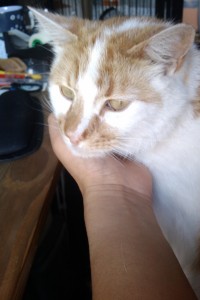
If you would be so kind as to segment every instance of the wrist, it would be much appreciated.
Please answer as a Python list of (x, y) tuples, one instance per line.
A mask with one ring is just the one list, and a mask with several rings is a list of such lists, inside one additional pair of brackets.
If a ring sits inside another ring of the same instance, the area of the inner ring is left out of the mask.
[(114, 184), (103, 184), (99, 185), (93, 185), (89, 186), (83, 191), (82, 196), (83, 194), (84, 210), (86, 214), (88, 210), (93, 213), (93, 210), (98, 210), (102, 206), (108, 209), (114, 205), (116, 210), (126, 207), (134, 205), (145, 205), (151, 206), (151, 195), (144, 194), (139, 192), (124, 185)]
[(94, 171), (88, 172), (85, 174), (84, 179), (82, 174), (75, 177), (75, 181), (76, 180), (82, 193), (83, 197), (91, 193), (95, 194), (97, 191), (105, 193), (117, 193), (124, 194), (137, 193), (145, 198), (151, 199), (152, 195), (152, 178), (150, 172), (145, 168), (141, 165), (131, 164), (131, 170), (129, 165), (122, 167), (122, 172), (119, 172), (119, 170), (112, 170), (112, 168), (106, 168), (103, 173), (101, 168), (98, 173), (98, 169)]
[(104, 197), (108, 198), (112, 197), (113, 198), (115, 197), (129, 200), (134, 199), (135, 196), (142, 198), (143, 198), (148, 201), (151, 201), (151, 193), (142, 192), (139, 190), (132, 188), (129, 187), (123, 184), (107, 184), (101, 183), (103, 184), (96, 184), (88, 185), (81, 189), (82, 195), (83, 195), (83, 199), (87, 201), (90, 198), (100, 198)]

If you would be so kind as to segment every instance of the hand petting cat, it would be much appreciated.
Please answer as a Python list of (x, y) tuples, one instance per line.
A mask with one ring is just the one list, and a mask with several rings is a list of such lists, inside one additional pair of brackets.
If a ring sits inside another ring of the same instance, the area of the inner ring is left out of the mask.
[[(142, 165), (135, 162), (124, 160), (119, 160), (111, 156), (107, 156), (102, 158), (84, 158), (74, 155), (64, 142), (55, 118), (52, 113), (49, 118), (49, 129), (51, 141), (54, 151), (58, 158), (74, 178), (77, 182), (83, 195), (85, 225), (88, 237), (92, 280), (92, 297), (94, 300), (105, 299), (115, 299), (115, 294), (120, 299), (132, 300), (133, 299), (158, 299), (157, 296), (162, 294), (162, 300), (175, 299), (196, 299), (196, 298), (185, 277), (173, 253), (161, 232), (154, 215), (151, 203), (152, 185), (152, 180), (150, 172)], [(162, 253), (163, 259), (158, 258), (158, 253)], [(177, 281), (175, 285), (173, 278)]]
[(98, 158), (84, 158), (77, 156), (72, 153), (64, 142), (61, 134), (58, 128), (57, 122), (52, 113), (49, 117), (49, 128), (51, 140), (54, 151), (58, 158), (73, 177), (78, 184), (80, 189), (83, 194), (89, 189), (99, 186), (103, 188), (115, 185), (117, 187), (122, 187), (134, 190), (138, 193), (142, 194), (149, 199), (151, 199), (152, 187), (152, 180), (151, 175), (147, 168), (141, 164), (127, 160), (109, 156)]

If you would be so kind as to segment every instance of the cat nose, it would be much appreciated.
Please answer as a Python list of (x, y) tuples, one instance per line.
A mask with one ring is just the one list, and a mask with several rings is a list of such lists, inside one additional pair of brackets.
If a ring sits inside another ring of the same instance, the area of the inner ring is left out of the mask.
[(68, 131), (65, 133), (66, 135), (69, 139), (72, 144), (77, 145), (78, 145), (81, 140), (82, 140), (82, 136), (81, 134), (77, 134), (73, 132), (69, 131)]

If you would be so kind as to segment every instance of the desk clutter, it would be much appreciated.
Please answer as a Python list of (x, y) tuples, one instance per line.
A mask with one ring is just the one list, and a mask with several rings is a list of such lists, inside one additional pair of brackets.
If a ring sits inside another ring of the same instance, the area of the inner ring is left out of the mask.
[(52, 54), (51, 47), (42, 40), (36, 40), (37, 36), (36, 31), (36, 22), (30, 10), (26, 6), (13, 5), (0, 7), (0, 161), (7, 161), (19, 159), (34, 152), (40, 147), (43, 136), (43, 110), (39, 99), (33, 96), (34, 92), (46, 91), (50, 67), (52, 59)]
[[(47, 86), (49, 71), (49, 66), (48, 62), (42, 60), (30, 58), (21, 58), (22, 62), (26, 65), (26, 69), (20, 72), (16, 70), (11, 68), (11, 69), (7, 71), (5, 70), (0, 70), (0, 94), (1, 94), (7, 90), (23, 90), (29, 92), (35, 92), (42, 91), (46, 90)], [(16, 59), (15, 57), (10, 57), (9, 60)], [(9, 59), (5, 59), (5, 64), (8, 60)], [(18, 53), (18, 57), (21, 56)], [(1, 67), (1, 61), (0, 63), (0, 69)]]
[(21, 59), (26, 66), (26, 69), (20, 72), (11, 69), (9, 72), (1, 68), (0, 75), (0, 94), (7, 90), (23, 90), (33, 92), (37, 92), (40, 90), (46, 90), (50, 66), (52, 58), (52, 54), (50, 46), (46, 44), (48, 41), (41, 37), (36, 33), (36, 22), (31, 11), (25, 6), (14, 5), (12, 6), (6, 6), (0, 7), (0, 59), (17, 58)]

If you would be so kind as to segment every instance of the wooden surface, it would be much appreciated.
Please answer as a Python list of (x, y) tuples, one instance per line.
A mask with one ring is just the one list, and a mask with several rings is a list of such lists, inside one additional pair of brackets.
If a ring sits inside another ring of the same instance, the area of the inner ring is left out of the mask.
[(60, 168), (60, 166), (52, 151), (49, 139), (47, 127), (45, 129), (42, 146), (33, 154), (25, 158), (12, 162), (0, 164), (0, 299), (5, 300), (12, 300), (21, 299), (31, 265), (37, 246), (39, 234), (43, 227), (46, 218), (50, 200), (53, 195)]

